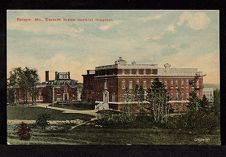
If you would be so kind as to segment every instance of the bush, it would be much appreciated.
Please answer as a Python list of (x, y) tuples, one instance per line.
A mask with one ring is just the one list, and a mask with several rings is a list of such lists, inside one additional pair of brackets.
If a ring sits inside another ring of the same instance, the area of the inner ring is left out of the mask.
[(184, 115), (179, 116), (175, 117), (171, 117), (166, 125), (167, 128), (180, 129), (190, 130), (206, 132), (210, 132), (214, 130), (218, 127), (219, 127), (219, 117), (214, 114), (216, 113), (212, 112), (208, 112), (200, 110), (198, 111), (191, 111)]
[(18, 125), (20, 126), (18, 126), (16, 134), (17, 134), (20, 140), (28, 140), (32, 137), (31, 136), (30, 132), (31, 130), (26, 123), (22, 122), (22, 123)]
[(41, 128), (44, 129), (49, 125), (48, 119), (50, 118), (50, 115), (45, 113), (43, 114), (38, 115), (38, 117), (36, 121), (36, 126)]
[(122, 127), (126, 127), (134, 121), (134, 118), (133, 117), (129, 117), (126, 115), (122, 113), (118, 114), (105, 114), (101, 116), (101, 118), (96, 121), (97, 126), (98, 125), (110, 127), (114, 127), (118, 126)]
[(119, 112), (121, 111), (109, 110), (101, 110), (97, 112), (97, 116), (98, 120), (94, 122), (98, 125), (100, 125), (106, 127), (114, 127), (129, 128), (127, 127), (136, 128), (143, 128), (152, 127), (154, 124), (153, 117), (147, 114), (140, 114), (138, 113), (129, 115), (125, 113)]

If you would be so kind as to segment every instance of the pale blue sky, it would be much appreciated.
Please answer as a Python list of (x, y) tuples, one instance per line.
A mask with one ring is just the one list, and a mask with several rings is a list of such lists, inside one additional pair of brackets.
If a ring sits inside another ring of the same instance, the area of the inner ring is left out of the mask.
[[(44, 81), (44, 70), (50, 70), (50, 78), (53, 78), (54, 71), (70, 71), (73, 79), (76, 79), (82, 82), (82, 74), (85, 74), (87, 69), (93, 69), (98, 65), (112, 64), (120, 56), (129, 62), (136, 60), (137, 63), (152, 63), (159, 64), (160, 68), (165, 63), (169, 63), (174, 67), (196, 67), (208, 75), (203, 79), (207, 83), (219, 83), (219, 11), (213, 11), (154, 11), (68, 11), (46, 11), (42, 10), (38, 11), (21, 11), (9, 10), (7, 14), (7, 69), (10, 70), (14, 67), (23, 66), (27, 66), (37, 68), (41, 80)], [(80, 21), (66, 22), (61, 21), (55, 22), (46, 22), (43, 18), (71, 18), (75, 19), (82, 18), (107, 18), (113, 20), (106, 22), (78, 22)], [(29, 18), (33, 21), (27, 22), (17, 21), (17, 18)], [(45, 21), (35, 23), (34, 18), (41, 18)]]

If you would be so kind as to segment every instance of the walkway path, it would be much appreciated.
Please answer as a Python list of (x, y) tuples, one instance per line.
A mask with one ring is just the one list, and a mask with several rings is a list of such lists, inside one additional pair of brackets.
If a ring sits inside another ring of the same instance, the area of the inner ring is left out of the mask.
[[(75, 120), (48, 120), (49, 123), (53, 125), (60, 124), (74, 124), (78, 125), (85, 122), (81, 121), (83, 120), (77, 119)], [(19, 124), (23, 122), (27, 124), (33, 124), (37, 121), (35, 120), (7, 120), (7, 124), (10, 125), (15, 125)]]
[(81, 123), (76, 125), (77, 126), (73, 126), (70, 130), (72, 130), (77, 127), (83, 125), (84, 125), (89, 122), (96, 120), (98, 118), (94, 117), (96, 118), (92, 118), (91, 120), (87, 121)]
[(39, 107), (48, 108), (50, 109), (62, 111), (64, 113), (74, 113), (85, 114), (95, 116), (97, 115), (97, 110), (79, 110), (71, 109), (61, 108), (57, 107), (49, 106), (51, 104), (47, 103), (39, 103), (39, 104), (32, 106), (35, 107)]

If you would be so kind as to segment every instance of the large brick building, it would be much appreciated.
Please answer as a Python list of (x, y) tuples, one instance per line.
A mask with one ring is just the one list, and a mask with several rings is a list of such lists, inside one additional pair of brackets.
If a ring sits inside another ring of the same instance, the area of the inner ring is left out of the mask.
[(164, 67), (160, 67), (156, 64), (138, 64), (133, 61), (130, 65), (124, 60), (120, 57), (115, 63), (116, 64), (95, 67), (95, 70), (87, 70), (87, 74), (83, 75), (83, 84), (82, 101), (92, 101), (98, 103), (104, 100), (103, 92), (107, 93), (107, 101), (110, 108), (118, 110), (123, 110), (125, 102), (125, 90), (127, 89), (134, 90), (137, 84), (142, 85), (145, 91), (150, 88), (152, 83), (155, 78), (158, 78), (165, 86), (171, 97), (171, 101), (170, 102), (174, 111), (177, 112), (182, 112), (187, 110), (186, 104), (189, 97), (189, 93), (191, 92), (193, 87), (189, 83), (189, 81), (193, 80), (195, 76), (199, 76), (197, 81), (198, 97), (202, 99), (203, 77), (202, 73), (196, 68), (171, 68), (170, 64), (165, 64)]
[[(46, 71), (45, 74), (45, 82), (44, 82), (37, 84), (36, 89), (36, 102), (39, 103), (43, 103), (62, 102), (72, 102), (77, 100), (77, 80), (70, 79), (70, 72), (55, 72), (55, 79), (53, 80), (49, 80), (49, 71)], [(14, 97), (14, 102), (17, 103), (23, 103), (25, 98), (24, 97), (24, 93), (20, 88), (16, 88), (15, 90)], [(32, 102), (32, 95), (31, 91), (28, 91), (27, 94), (27, 102), (30, 103)]]

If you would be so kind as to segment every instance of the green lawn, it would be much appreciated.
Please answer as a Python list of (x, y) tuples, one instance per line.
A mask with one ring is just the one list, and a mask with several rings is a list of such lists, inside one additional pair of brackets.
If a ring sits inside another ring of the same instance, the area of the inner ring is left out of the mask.
[[(142, 129), (140, 128), (135, 128), (131, 129), (131, 128), (126, 129), (118, 128), (113, 129), (107, 128), (100, 128), (94, 127), (82, 126), (70, 131), (62, 132), (45, 132), (41, 130), (36, 129), (32, 129), (32, 138), (28, 141), (24, 141), (20, 140), (15, 136), (12, 135), (13, 130), (11, 129), (8, 130), (8, 134), (11, 134), (8, 137), (8, 142), (11, 144), (114, 144), (112, 145), (120, 144), (124, 145), (129, 144), (142, 144), (146, 145), (161, 144), (208, 144), (220, 145), (220, 138), (219, 134), (205, 135), (199, 135), (183, 134), (172, 131), (165, 129), (158, 129), (158, 130), (151, 128)], [(210, 139), (208, 142), (196, 142), (195, 139), (196, 138)]]
[[(119, 126), (112, 128), (101, 128), (94, 125), (85, 126), (80, 126), (72, 130), (66, 129), (63, 131), (44, 131), (40, 129), (35, 128), (31, 128), (32, 132), (32, 138), (28, 141), (19, 140), (15, 134), (14, 125), (8, 125), (8, 142), (11, 144), (114, 144), (146, 144), (150, 145), (155, 144), (203, 144), (220, 145), (220, 133), (214, 130), (213, 133), (205, 134), (192, 133), (184, 132), (177, 130), (163, 129), (155, 127), (149, 126), (149, 128), (140, 128), (139, 126), (131, 128), (120, 128)], [(47, 108), (29, 107), (7, 106), (8, 118), (9, 119), (35, 120), (39, 114), (43, 113), (47, 113), (51, 115), (51, 120), (68, 120), (77, 119), (88, 120), (92, 118), (92, 116), (80, 114), (65, 114), (60, 111), (52, 110)], [(202, 141), (202, 139), (208, 139), (208, 142)], [(196, 138), (201, 139), (201, 141), (195, 141)]]
[(68, 104), (61, 104), (55, 103), (57, 104), (51, 104), (50, 106), (56, 107), (69, 109), (82, 110), (91, 110), (95, 109), (95, 104), (87, 103), (82, 103)]
[(39, 114), (41, 114), (46, 113), (50, 115), (50, 120), (69, 120), (78, 119), (85, 120), (89, 120), (94, 117), (90, 115), (89, 115), (74, 113), (62, 113), (62, 111), (59, 111), (51, 109), (38, 107), (34, 107), (16, 106), (7, 106), (7, 119), (11, 120), (15, 119), (20, 120), (36, 120)]

